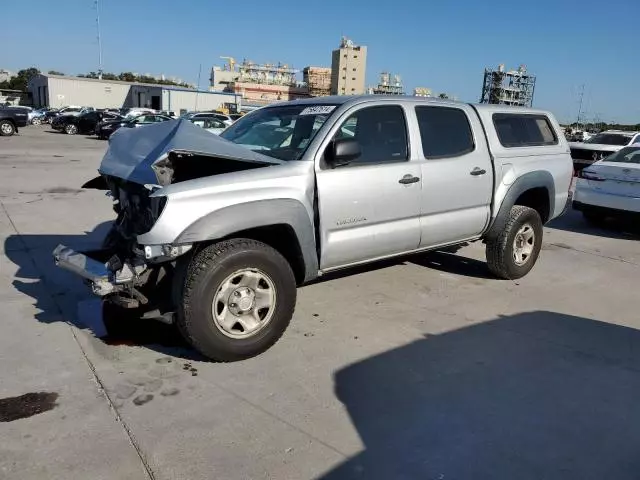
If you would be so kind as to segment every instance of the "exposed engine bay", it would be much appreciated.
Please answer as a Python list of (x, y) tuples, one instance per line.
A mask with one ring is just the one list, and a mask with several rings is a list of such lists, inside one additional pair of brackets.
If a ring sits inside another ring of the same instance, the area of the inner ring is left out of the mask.
[(82, 276), (97, 295), (127, 308), (140, 308), (142, 314), (155, 318), (170, 315), (176, 305), (176, 289), (181, 284), (175, 273), (181, 270), (180, 264), (188, 261), (179, 257), (191, 249), (191, 245), (138, 245), (138, 236), (149, 232), (160, 217), (167, 203), (167, 196), (151, 196), (154, 192), (168, 185), (206, 177), (279, 164), (283, 161), (263, 155), (209, 133), (187, 121), (166, 122), (141, 129), (121, 132), (113, 138), (100, 166), (99, 176), (85, 183), (82, 187), (109, 191), (116, 217), (99, 251), (77, 252), (60, 244), (53, 255), (60, 266)]

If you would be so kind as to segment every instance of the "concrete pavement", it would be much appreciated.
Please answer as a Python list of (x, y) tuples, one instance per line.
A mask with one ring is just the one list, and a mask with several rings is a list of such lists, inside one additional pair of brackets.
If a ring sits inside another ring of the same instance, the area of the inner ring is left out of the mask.
[(529, 276), (516, 282), (498, 281), (487, 275), (481, 245), (472, 245), (455, 254), (435, 253), (367, 267), (300, 289), (296, 314), (288, 332), (276, 346), (258, 358), (232, 364), (211, 364), (194, 354), (164, 325), (152, 323), (127, 327), (115, 337), (106, 336), (98, 306), (78, 279), (54, 268), (49, 254), (58, 242), (85, 249), (100, 240), (113, 213), (102, 192), (80, 190), (79, 186), (94, 175), (107, 143), (79, 136), (49, 133), (46, 126), (22, 128), (20, 136), (0, 139), (0, 297), (4, 312), (0, 338), (0, 400), (34, 392), (57, 392), (56, 406), (36, 415), (0, 424), (0, 478), (306, 479), (311, 478), (617, 478), (636, 478), (640, 426), (636, 405), (639, 395), (640, 347), (638, 301), (634, 292), (640, 278), (640, 244), (636, 235), (588, 228), (574, 211), (547, 228), (540, 262)]

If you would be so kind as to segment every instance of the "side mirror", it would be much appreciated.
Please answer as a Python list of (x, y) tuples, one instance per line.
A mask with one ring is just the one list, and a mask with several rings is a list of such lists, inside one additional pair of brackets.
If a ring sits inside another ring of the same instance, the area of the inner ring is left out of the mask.
[(345, 139), (339, 139), (334, 141), (329, 148), (329, 154), (327, 157), (327, 161), (334, 167), (346, 165), (361, 156), (361, 149), (358, 141), (351, 138), (347, 138)]

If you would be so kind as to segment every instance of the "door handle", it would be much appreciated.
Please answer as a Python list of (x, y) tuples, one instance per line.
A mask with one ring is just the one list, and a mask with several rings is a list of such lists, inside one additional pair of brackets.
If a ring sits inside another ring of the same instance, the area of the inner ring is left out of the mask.
[(419, 177), (412, 176), (411, 174), (405, 174), (399, 181), (400, 184), (411, 184), (420, 181)]
[(477, 176), (486, 174), (486, 170), (478, 167), (475, 167), (470, 173), (470, 175)]

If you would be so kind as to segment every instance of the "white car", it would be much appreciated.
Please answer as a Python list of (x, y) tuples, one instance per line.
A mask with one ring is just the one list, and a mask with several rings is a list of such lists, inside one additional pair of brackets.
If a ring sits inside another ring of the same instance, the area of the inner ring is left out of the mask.
[(152, 115), (158, 113), (154, 110), (149, 108), (138, 107), (134, 107), (127, 110), (124, 116), (127, 119), (131, 119), (137, 117), (141, 115), (150, 114)]
[(186, 118), (192, 121), (197, 120), (195, 119), (215, 118), (223, 122), (226, 126), (230, 126), (235, 122), (232, 118), (227, 115), (215, 112), (204, 112), (200, 113), (192, 113), (186, 114), (181, 118)]
[(586, 220), (597, 225), (608, 217), (640, 217), (640, 144), (625, 147), (613, 154), (583, 169), (579, 174), (573, 199), (573, 208), (582, 212)]
[(198, 117), (193, 117), (189, 120), (194, 124), (201, 127), (210, 132), (218, 135), (227, 128), (228, 125), (224, 123), (224, 121), (214, 116), (204, 117), (206, 116), (196, 116)]
[(614, 130), (609, 130), (597, 134), (583, 142), (570, 142), (569, 145), (574, 164), (574, 168), (578, 171), (585, 167), (614, 153), (626, 146), (640, 143), (640, 132), (630, 132)]

